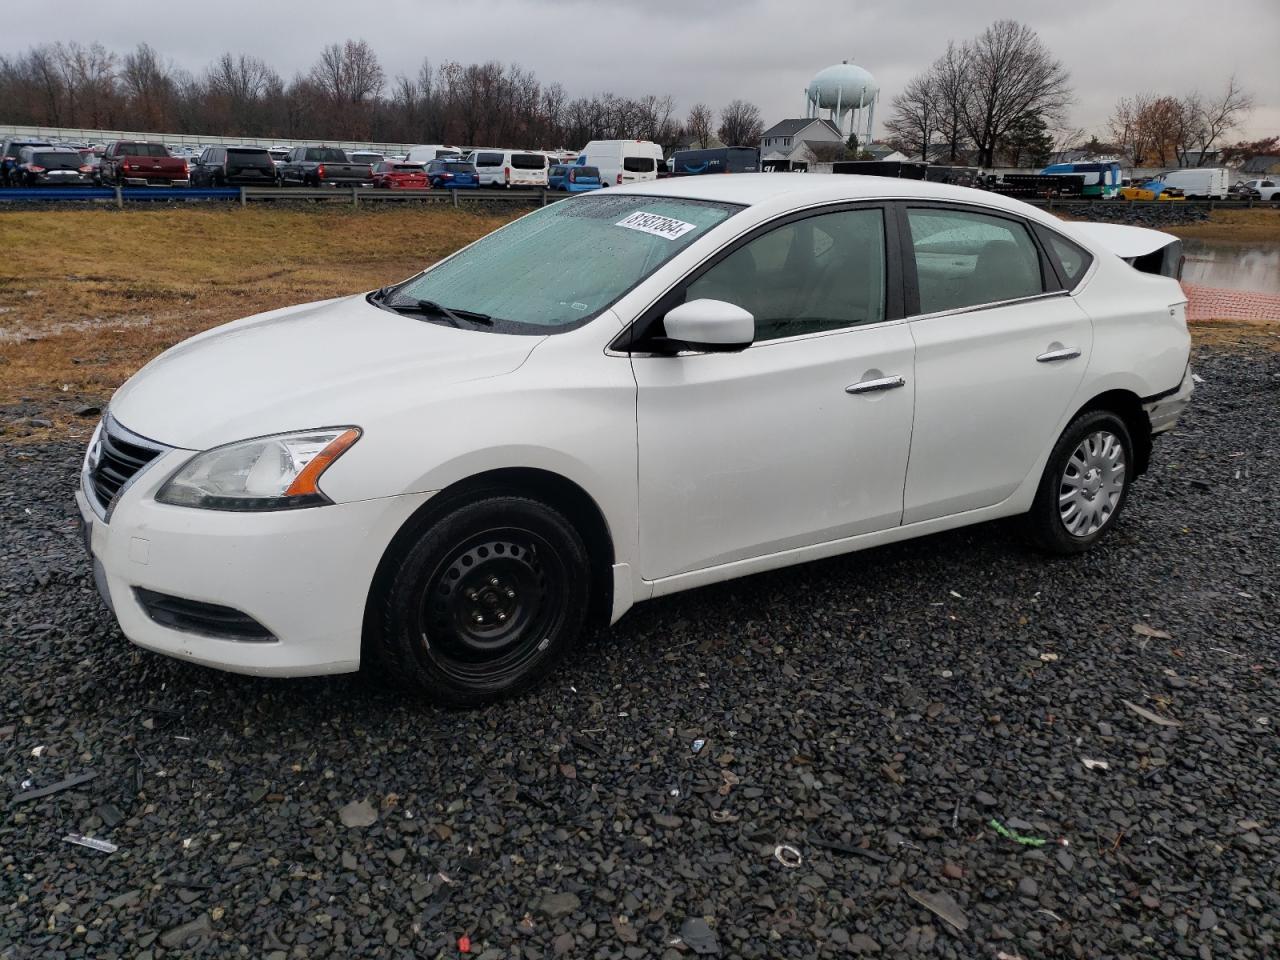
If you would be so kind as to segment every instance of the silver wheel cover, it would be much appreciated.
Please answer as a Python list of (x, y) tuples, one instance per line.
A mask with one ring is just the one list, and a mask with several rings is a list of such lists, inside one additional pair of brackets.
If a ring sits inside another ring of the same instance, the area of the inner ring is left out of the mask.
[(1058, 501), (1061, 521), (1070, 535), (1082, 538), (1094, 534), (1108, 524), (1124, 492), (1126, 466), (1124, 446), (1116, 435), (1106, 430), (1099, 430), (1084, 437), (1070, 456), (1059, 480)]

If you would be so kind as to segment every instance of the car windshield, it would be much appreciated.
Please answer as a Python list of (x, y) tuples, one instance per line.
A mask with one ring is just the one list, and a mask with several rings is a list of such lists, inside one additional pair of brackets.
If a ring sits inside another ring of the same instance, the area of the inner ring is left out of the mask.
[(731, 204), (647, 196), (589, 194), (545, 207), (485, 237), (463, 251), (395, 290), (389, 297), (390, 302), (431, 301), (451, 309), (489, 315), (497, 324), (494, 329), (512, 328), (524, 332), (578, 326), (601, 312), (677, 253), (742, 208)]

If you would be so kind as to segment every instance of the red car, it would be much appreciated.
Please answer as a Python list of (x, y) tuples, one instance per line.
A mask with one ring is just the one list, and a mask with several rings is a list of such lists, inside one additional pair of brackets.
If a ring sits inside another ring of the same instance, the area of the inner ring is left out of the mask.
[(419, 164), (384, 161), (373, 166), (373, 183), (375, 187), (398, 189), (430, 189), (430, 184), (423, 165)]

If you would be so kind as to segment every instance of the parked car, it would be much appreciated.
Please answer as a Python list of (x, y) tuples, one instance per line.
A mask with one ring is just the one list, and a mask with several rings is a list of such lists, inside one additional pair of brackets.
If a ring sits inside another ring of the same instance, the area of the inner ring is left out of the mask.
[(352, 163), (342, 149), (331, 147), (313, 147), (304, 146), (292, 148), (289, 159), (276, 170), (279, 185), (299, 184), (310, 187), (337, 186), (368, 186), (372, 184), (373, 175), (371, 165)]
[(351, 151), (347, 153), (350, 161), (354, 163), (367, 163), (372, 167), (388, 158), (380, 152), (368, 151)]
[(666, 165), (660, 146), (650, 141), (632, 140), (603, 140), (588, 142), (577, 158), (576, 164), (594, 166), (599, 170), (604, 186), (643, 182), (658, 179), (660, 166), (665, 172)]
[(47, 148), (53, 145), (48, 141), (17, 138), (5, 139), (0, 146), (0, 186), (16, 186), (16, 169), (20, 150), (24, 147), (40, 147)]
[(135, 141), (114, 141), (109, 143), (101, 159), (98, 177), (103, 184), (115, 185), (189, 186), (189, 170), (186, 161), (171, 156), (163, 143)]
[(428, 189), (431, 185), (423, 165), (417, 164), (383, 161), (373, 166), (373, 182), (375, 187), (395, 189)]
[(1248, 195), (1253, 198), (1269, 202), (1275, 200), (1280, 193), (1280, 183), (1272, 179), (1253, 179), (1244, 182), (1241, 186), (1243, 191), (1248, 191)]
[(426, 164), (433, 160), (450, 157), (462, 159), (463, 154), (459, 149), (446, 145), (436, 144), (432, 145), (420, 145), (411, 147), (404, 159), (408, 162)]
[(451, 159), (431, 160), (424, 169), (431, 187), (440, 188), (462, 188), (473, 189), (479, 186), (475, 165), (468, 161)]
[(515, 187), (547, 187), (548, 158), (545, 154), (536, 152), (498, 149), (492, 150), (486, 149), (471, 152), (466, 159), (475, 166), (480, 185), (508, 188)]
[(1135, 201), (1185, 201), (1185, 197), (1181, 189), (1170, 185), (1157, 178), (1150, 178), (1124, 184), (1119, 190), (1118, 195), (1120, 199)]
[[(550, 674), (592, 625), (617, 621), (634, 603), (696, 586), (1019, 514), (1035, 542), (1053, 554), (1082, 554), (1113, 530), (1157, 437), (1175, 425), (1192, 392), (1185, 296), (1175, 278), (1136, 270), (1071, 222), (990, 192), (926, 182), (850, 176), (746, 174), (617, 187), (539, 208), (408, 279), (371, 293), (276, 310), (202, 333), (153, 360), (116, 392), (88, 448), (76, 497), (98, 583), (127, 637), (145, 648), (221, 669), (276, 676), (347, 672), (372, 659), (438, 701), (469, 706), (514, 693)], [(767, 606), (767, 592), (745, 591), (739, 604)]]
[(19, 149), (13, 180), (13, 186), (24, 187), (71, 185), (87, 186), (93, 184), (93, 168), (85, 162), (79, 151), (64, 147), (27, 147)]
[(547, 183), (549, 189), (572, 193), (587, 192), (603, 188), (599, 172), (595, 167), (558, 164), (549, 169)]
[(1229, 171), (1224, 167), (1206, 167), (1202, 168), (1190, 168), (1172, 171), (1162, 175), (1161, 179), (1167, 187), (1179, 189), (1185, 197), (1193, 199), (1225, 199), (1229, 196), (1231, 179)]
[(267, 150), (260, 147), (213, 146), (204, 148), (191, 172), (192, 185), (210, 187), (245, 186), (273, 186), (276, 181), (276, 168)]

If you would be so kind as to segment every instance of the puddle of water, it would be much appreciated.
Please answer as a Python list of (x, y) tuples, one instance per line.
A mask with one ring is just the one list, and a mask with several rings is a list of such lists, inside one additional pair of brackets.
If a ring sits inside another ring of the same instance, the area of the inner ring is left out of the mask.
[(1183, 281), (1213, 287), (1263, 293), (1280, 294), (1280, 244), (1257, 245), (1228, 243), (1189, 238), (1183, 241), (1186, 260), (1183, 272)]

